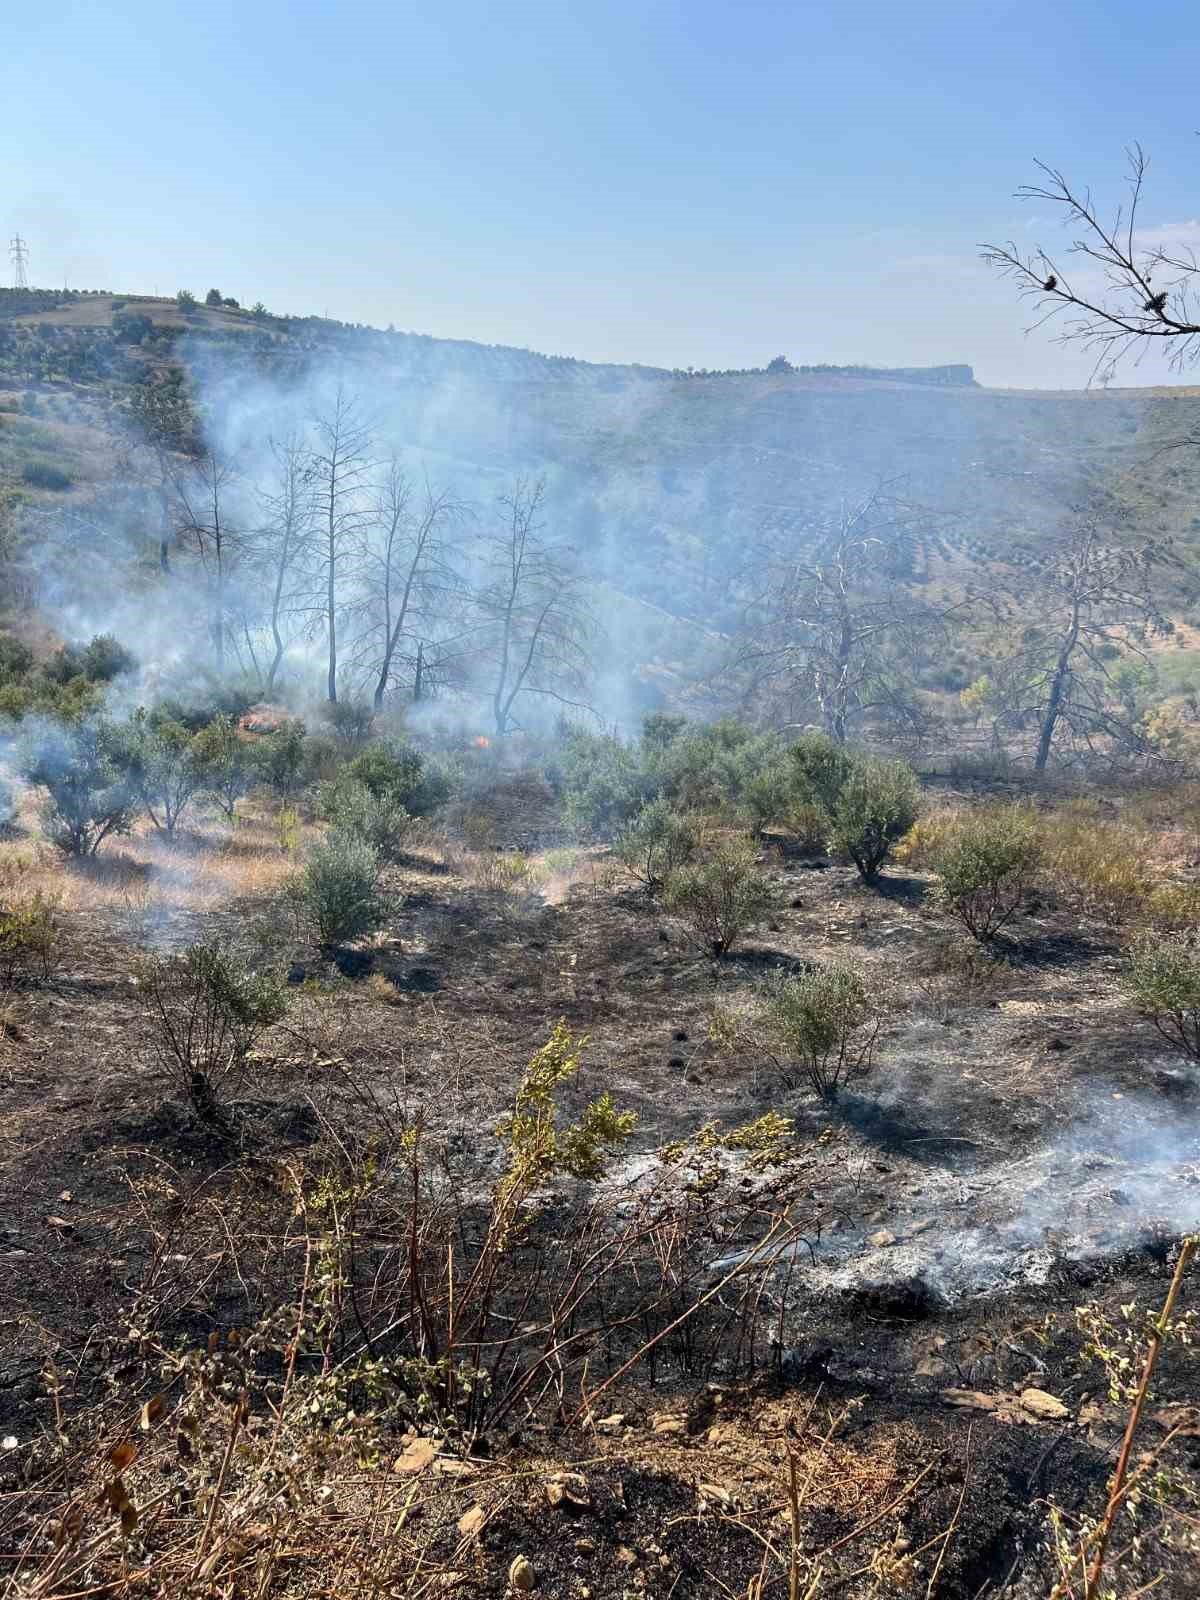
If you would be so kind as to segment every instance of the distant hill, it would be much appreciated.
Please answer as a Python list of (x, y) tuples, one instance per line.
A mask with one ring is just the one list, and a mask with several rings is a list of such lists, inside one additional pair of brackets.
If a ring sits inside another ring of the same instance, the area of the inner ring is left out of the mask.
[(730, 576), (753, 564), (755, 537), (767, 525), (804, 537), (815, 516), (884, 480), (930, 511), (929, 559), (967, 558), (983, 568), (1045, 538), (1090, 483), (1114, 491), (1129, 509), (1132, 534), (1172, 535), (1185, 550), (1200, 551), (1200, 451), (1163, 448), (1200, 431), (1200, 388), (995, 392), (979, 386), (968, 365), (912, 370), (801, 366), (722, 374), (598, 364), (528, 351), (249, 310), (133, 295), (0, 291), (0, 410), (0, 474), (19, 479), (30, 456), (70, 477), (66, 490), (25, 480), (26, 492), (48, 499), (79, 491), (100, 471), (101, 426), (147, 372), (178, 362), (195, 374), (213, 405), (237, 405), (255, 383), (290, 391), (328, 366), (362, 388), (382, 422), (382, 441), (484, 505), (519, 471), (547, 476), (551, 514), (583, 550), (593, 574), (628, 606), (647, 608), (634, 629), (666, 615), (693, 629), (719, 630), (726, 620)]

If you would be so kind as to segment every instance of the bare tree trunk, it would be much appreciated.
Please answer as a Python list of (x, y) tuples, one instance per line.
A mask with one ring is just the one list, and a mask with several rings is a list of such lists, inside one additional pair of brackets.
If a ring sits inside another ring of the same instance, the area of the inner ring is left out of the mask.
[(1064, 694), (1070, 671), (1070, 660), (1076, 639), (1071, 635), (1061, 651), (1057, 661), (1046, 706), (1041, 723), (1034, 767), (1035, 773), (1043, 773), (1047, 765), (1057, 723), (1063, 706)]

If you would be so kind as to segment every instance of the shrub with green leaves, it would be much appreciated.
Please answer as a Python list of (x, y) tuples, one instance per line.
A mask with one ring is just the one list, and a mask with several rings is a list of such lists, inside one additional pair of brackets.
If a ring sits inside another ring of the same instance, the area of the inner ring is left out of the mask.
[(449, 772), (440, 763), (428, 761), (417, 749), (398, 741), (388, 741), (370, 744), (347, 763), (333, 783), (360, 784), (378, 799), (386, 799), (401, 806), (411, 816), (428, 816), (448, 800), (452, 784)]
[(760, 836), (770, 826), (786, 823), (797, 807), (794, 775), (787, 762), (774, 751), (763, 759), (756, 759), (760, 752), (749, 750), (734, 766), (735, 789), (730, 798), (734, 810), (752, 826), (755, 834)]
[(413, 819), (398, 800), (388, 790), (376, 795), (362, 782), (334, 782), (323, 791), (321, 810), (336, 834), (366, 843), (380, 861), (394, 864), (403, 858)]
[(386, 902), (377, 889), (378, 856), (368, 843), (335, 831), (310, 849), (305, 863), (290, 884), (289, 891), (297, 910), (313, 931), (318, 943), (324, 946), (352, 940), (377, 930), (386, 921)]
[(981, 809), (951, 828), (933, 862), (940, 876), (939, 896), (975, 939), (985, 942), (991, 939), (1014, 917), (1030, 890), (1043, 859), (1036, 816), (1027, 806), (1005, 805)]
[(772, 905), (774, 897), (769, 884), (757, 868), (754, 848), (746, 839), (733, 839), (720, 844), (708, 857), (677, 869), (667, 883), (665, 898), (667, 908), (685, 924), (704, 945), (718, 955), (726, 954)]
[(1200, 1063), (1200, 941), (1194, 932), (1174, 935), (1153, 934), (1141, 936), (1133, 945), (1124, 985), (1129, 1000), (1152, 1024), (1167, 1042), (1194, 1062)]
[(833, 807), (830, 846), (853, 861), (863, 881), (869, 883), (875, 880), (893, 845), (905, 835), (918, 816), (919, 792), (915, 775), (905, 762), (866, 758), (856, 758)]
[(54, 903), (39, 892), (5, 897), (0, 902), (0, 977), (8, 984), (46, 981), (56, 962), (59, 944), (59, 930)]
[(123, 748), (120, 758), (125, 765), (132, 784), (155, 828), (169, 836), (173, 835), (192, 801), (205, 783), (205, 772), (195, 747), (195, 737), (182, 723), (140, 710), (123, 731)]
[(253, 774), (253, 763), (250, 747), (239, 731), (236, 719), (231, 715), (218, 715), (195, 734), (193, 754), (202, 779), (202, 788), (231, 823), (235, 821), (237, 802), (248, 792)]
[(174, 1078), (202, 1121), (218, 1123), (224, 1118), (223, 1099), (245, 1075), (249, 1053), (265, 1029), (281, 1019), (287, 1009), (283, 992), (276, 980), (253, 970), (223, 944), (213, 942), (196, 944), (180, 954), (148, 960), (140, 975), (140, 989), (149, 1022), (152, 1047), (163, 1069)]
[(804, 733), (790, 748), (788, 754), (793, 774), (796, 803), (818, 807), (827, 817), (832, 817), (843, 789), (856, 764), (850, 752), (827, 734), (817, 731)]
[(306, 730), (303, 722), (292, 720), (283, 723), (270, 733), (261, 737), (254, 747), (253, 762), (262, 782), (270, 788), (280, 801), (287, 802), (300, 787), (306, 753)]
[(817, 1094), (824, 1099), (834, 1099), (843, 1086), (870, 1071), (880, 1020), (870, 999), (863, 976), (851, 966), (837, 963), (794, 976), (778, 974), (765, 986), (764, 1019), (768, 1034), (785, 1061), (795, 1063)]
[(560, 760), (563, 816), (567, 825), (581, 838), (612, 838), (657, 794), (658, 782), (645, 765), (638, 750), (615, 737), (576, 729), (569, 734)]
[(47, 838), (65, 854), (73, 856), (95, 855), (108, 835), (129, 833), (137, 810), (137, 796), (125, 763), (125, 747), (120, 731), (106, 718), (90, 717), (72, 725), (49, 724), (28, 732), (19, 759), (21, 774), (29, 782), (48, 790), (39, 818)]
[(666, 800), (660, 798), (644, 807), (618, 837), (613, 850), (614, 856), (631, 874), (653, 892), (662, 887), (676, 870), (691, 860), (699, 844), (699, 829), (692, 819), (674, 812)]

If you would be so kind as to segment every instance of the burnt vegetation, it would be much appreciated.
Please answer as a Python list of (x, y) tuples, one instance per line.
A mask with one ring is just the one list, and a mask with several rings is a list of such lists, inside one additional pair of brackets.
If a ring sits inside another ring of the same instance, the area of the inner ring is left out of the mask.
[[(13, 1596), (570, 1595), (1057, 1597), (1193, 1592), (1196, 1380), (1189, 1235), (1200, 1223), (1197, 693), (1189, 617), (1195, 560), (1108, 479), (1061, 496), (1044, 528), (981, 553), (932, 495), (880, 472), (737, 513), (744, 538), (692, 546), (676, 595), (653, 528), (609, 540), (602, 498), (583, 506), (568, 468), (518, 450), (459, 482), (446, 451), (419, 449), (378, 364), (436, 357), (415, 337), (275, 317), (214, 290), (161, 302), (96, 296), (10, 298), (0, 330), (0, 709), (0, 1581)], [(716, 385), (899, 384), (906, 375), (818, 374), (782, 358)], [(470, 356), (578, 390), (600, 383), (578, 364), (498, 350)], [(710, 373), (635, 380), (701, 398)], [(1068, 281), (1041, 261), (1041, 293)]]

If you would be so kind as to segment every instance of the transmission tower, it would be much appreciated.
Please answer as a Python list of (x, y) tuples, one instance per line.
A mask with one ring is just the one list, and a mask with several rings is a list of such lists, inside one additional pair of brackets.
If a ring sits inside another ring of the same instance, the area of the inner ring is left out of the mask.
[(10, 254), (14, 263), (13, 280), (13, 288), (18, 289), (28, 289), (27, 263), (28, 259), (28, 248), (18, 232), (13, 238), (10, 245)]

